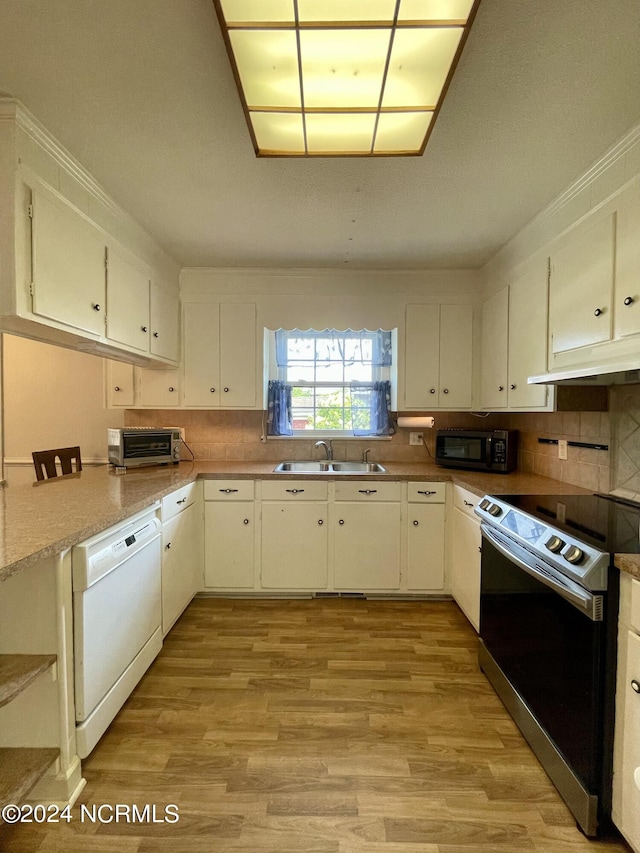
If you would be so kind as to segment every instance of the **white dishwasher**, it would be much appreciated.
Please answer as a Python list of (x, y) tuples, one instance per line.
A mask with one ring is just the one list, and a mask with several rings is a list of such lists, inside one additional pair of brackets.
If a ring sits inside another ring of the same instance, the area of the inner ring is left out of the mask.
[(77, 751), (80, 757), (87, 757), (162, 647), (161, 578), (161, 523), (156, 516), (157, 504), (75, 546), (72, 553), (74, 618), (74, 660)]

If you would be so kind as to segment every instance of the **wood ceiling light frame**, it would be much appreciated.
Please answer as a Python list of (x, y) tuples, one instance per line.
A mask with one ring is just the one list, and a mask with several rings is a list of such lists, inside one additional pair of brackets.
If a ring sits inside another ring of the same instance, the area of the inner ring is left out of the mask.
[[(298, 16), (298, 0), (292, 0), (295, 14), (295, 22), (226, 22), (222, 7), (222, 0), (213, 0), (214, 5), (229, 58), (254, 149), (256, 157), (290, 157), (299, 158), (322, 157), (376, 157), (421, 156), (424, 152), (457, 66), (481, 1), (474, 0), (467, 20), (397, 21), (402, 0), (395, 0), (394, 21), (310, 21), (300, 22)], [(346, 30), (351, 29), (367, 30), (378, 29), (391, 30), (377, 108), (363, 107), (313, 107), (305, 106), (300, 33), (306, 30)], [(461, 36), (436, 104), (408, 107), (382, 106), (392, 50), (396, 32), (402, 29), (446, 29), (451, 27), (462, 28)], [(251, 106), (247, 104), (230, 37), (230, 30), (287, 30), (296, 32), (297, 57), (301, 107), (281, 107)], [(314, 113), (331, 115), (348, 114), (376, 114), (370, 151), (308, 151), (306, 116)], [(432, 116), (420, 148), (414, 150), (374, 151), (380, 115), (394, 113), (413, 113), (430, 112)], [(260, 148), (251, 118), (251, 113), (301, 114), (305, 151), (264, 150)]]

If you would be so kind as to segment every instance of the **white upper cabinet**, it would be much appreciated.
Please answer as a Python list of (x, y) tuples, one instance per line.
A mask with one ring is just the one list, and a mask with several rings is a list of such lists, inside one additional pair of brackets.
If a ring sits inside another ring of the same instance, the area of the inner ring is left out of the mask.
[(542, 258), (529, 265), (527, 271), (511, 284), (504, 288), (484, 302), (482, 312), (481, 404), (484, 409), (495, 410), (505, 409), (526, 410), (541, 409), (551, 405), (548, 387), (544, 385), (529, 385), (527, 381), (529, 376), (545, 373), (547, 364), (548, 318), (548, 273), (547, 260)]
[(550, 282), (550, 329), (552, 353), (560, 353), (610, 340), (612, 333), (612, 307), (614, 272), (615, 212), (593, 217), (570, 233), (565, 240), (551, 253)]
[[(178, 293), (179, 268), (124, 210), (100, 188), (91, 175), (76, 161), (16, 101), (0, 97), (0, 160), (4, 165), (1, 177), (2, 209), (7, 215), (0, 218), (0, 244), (3, 248), (0, 269), (0, 330), (68, 347), (128, 361), (142, 366), (177, 365), (179, 354), (177, 337), (179, 326)], [(149, 280), (162, 279), (164, 289), (175, 296), (170, 304), (166, 299), (160, 310), (171, 328), (166, 347), (151, 336), (150, 321), (154, 303)]]
[(481, 404), (483, 408), (492, 409), (507, 407), (508, 402), (508, 368), (509, 346), (509, 288), (505, 287), (483, 303), (482, 309), (481, 386)]
[(472, 330), (473, 310), (471, 305), (445, 305), (411, 304), (406, 307), (404, 389), (404, 409), (470, 409), (472, 402)]
[(147, 352), (149, 347), (149, 273), (139, 269), (122, 251), (110, 246), (107, 250), (107, 336), (111, 339), (132, 348)]
[(185, 303), (183, 307), (184, 407), (230, 408), (255, 408), (257, 403), (256, 362), (256, 306), (252, 303)]
[(636, 188), (618, 208), (616, 220), (616, 272), (614, 292), (614, 337), (620, 338), (640, 333), (640, 192)]
[(157, 283), (152, 281), (150, 285), (150, 348), (151, 354), (177, 363), (179, 359), (179, 339), (180, 307), (177, 293), (171, 292), (160, 287)]
[(102, 336), (105, 332), (105, 244), (97, 230), (68, 204), (46, 191), (34, 190), (31, 197), (32, 257), (32, 294), (34, 314), (59, 322), (92, 335)]

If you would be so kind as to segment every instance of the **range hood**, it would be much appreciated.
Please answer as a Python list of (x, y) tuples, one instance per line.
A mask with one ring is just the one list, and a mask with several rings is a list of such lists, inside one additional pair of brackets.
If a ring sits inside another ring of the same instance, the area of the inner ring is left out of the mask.
[(528, 377), (528, 384), (574, 385), (581, 386), (632, 384), (640, 384), (640, 356), (624, 362), (609, 363), (604, 362), (595, 366), (558, 369), (549, 373)]

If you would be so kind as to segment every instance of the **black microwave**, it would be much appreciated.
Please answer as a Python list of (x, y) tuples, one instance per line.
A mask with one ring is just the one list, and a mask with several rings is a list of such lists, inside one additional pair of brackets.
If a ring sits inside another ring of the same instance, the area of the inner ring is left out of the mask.
[(436, 433), (435, 456), (436, 464), (447, 467), (474, 470), (483, 470), (499, 473), (507, 473), (517, 468), (517, 448), (518, 430), (511, 430), (440, 429)]

